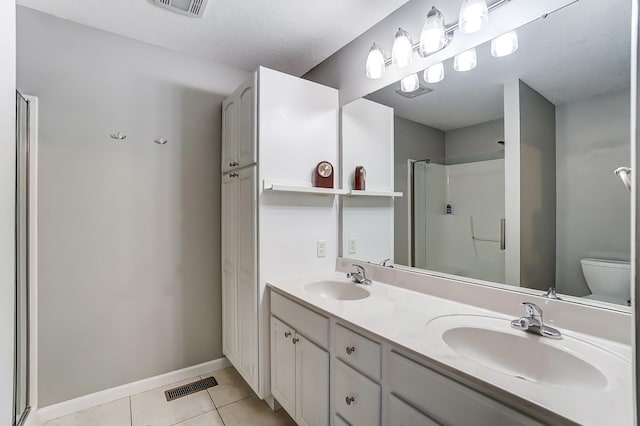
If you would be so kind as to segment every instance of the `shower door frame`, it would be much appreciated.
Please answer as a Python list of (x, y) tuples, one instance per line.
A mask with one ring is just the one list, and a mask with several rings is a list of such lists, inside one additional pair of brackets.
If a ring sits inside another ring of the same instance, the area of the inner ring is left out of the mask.
[[(37, 336), (37, 315), (38, 285), (37, 255), (38, 239), (37, 219), (38, 181), (38, 98), (16, 91), (16, 101), (19, 94), (28, 102), (28, 144), (27, 157), (28, 161), (27, 168), (27, 206), (26, 211), (28, 216), (27, 229), (27, 272), (28, 282), (27, 293), (28, 297), (27, 314), (28, 321), (27, 338), (28, 365), (27, 382), (27, 405), (24, 413), (15, 413), (16, 403), (14, 399), (13, 406), (14, 414), (12, 418), (17, 426), (34, 426), (38, 425), (37, 411), (38, 407), (37, 388), (37, 359), (38, 355)], [(14, 359), (14, 380), (17, 380), (18, 373), (15, 369), (18, 359)], [(17, 309), (14, 328), (17, 332), (18, 325)], [(18, 194), (16, 191), (16, 213), (17, 211)], [(16, 161), (18, 161), (18, 147), (16, 146)], [(17, 162), (16, 164), (16, 178), (19, 171)], [(17, 346), (13, 355), (17, 357)], [(18, 225), (18, 220), (16, 216), (16, 229)], [(16, 244), (19, 236), (16, 232)], [(16, 251), (16, 268), (18, 260)], [(14, 398), (16, 384), (14, 381)], [(16, 271), (16, 286), (17, 284), (17, 269)], [(16, 179), (16, 190), (18, 190)]]

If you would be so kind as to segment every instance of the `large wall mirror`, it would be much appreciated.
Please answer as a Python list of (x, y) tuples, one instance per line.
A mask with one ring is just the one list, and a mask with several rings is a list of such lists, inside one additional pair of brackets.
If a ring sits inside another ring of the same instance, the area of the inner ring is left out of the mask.
[(342, 114), (343, 185), (353, 190), (358, 165), (366, 170), (365, 191), (354, 191), (342, 201), (342, 257), (375, 263), (390, 259), (395, 267), (406, 266), (476, 281), (533, 289), (541, 294), (553, 286), (561, 297), (624, 309), (630, 298), (630, 192), (624, 181), (630, 162), (630, 74), (631, 0), (613, 0), (604, 10), (600, 0), (580, 0), (517, 29), (518, 50), (508, 56), (494, 57), (491, 42), (475, 47), (476, 65), (465, 57), (443, 61), (443, 66), (413, 75), (344, 106)]

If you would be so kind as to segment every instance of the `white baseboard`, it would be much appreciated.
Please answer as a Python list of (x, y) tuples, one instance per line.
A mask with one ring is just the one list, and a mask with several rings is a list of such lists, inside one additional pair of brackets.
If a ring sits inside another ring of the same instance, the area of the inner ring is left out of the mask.
[(224, 357), (215, 360), (145, 379), (115, 387), (48, 406), (40, 408), (37, 413), (39, 422), (43, 423), (47, 421), (68, 415), (76, 412), (120, 399), (132, 395), (168, 385), (183, 380), (189, 379), (199, 375), (227, 368), (232, 364)]

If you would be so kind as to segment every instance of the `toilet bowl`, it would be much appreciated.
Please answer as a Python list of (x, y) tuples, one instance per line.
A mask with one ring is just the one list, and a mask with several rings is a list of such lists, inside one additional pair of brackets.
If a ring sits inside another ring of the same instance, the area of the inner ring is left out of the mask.
[(589, 298), (614, 303), (627, 304), (630, 298), (630, 263), (626, 261), (609, 260), (603, 259), (586, 258), (581, 260), (581, 265), (584, 277), (589, 288), (592, 294), (586, 297)]

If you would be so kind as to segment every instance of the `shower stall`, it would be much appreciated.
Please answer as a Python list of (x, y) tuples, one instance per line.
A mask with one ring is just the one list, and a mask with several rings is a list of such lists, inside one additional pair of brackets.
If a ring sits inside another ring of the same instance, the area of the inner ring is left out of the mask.
[(409, 169), (411, 225), (410, 230), (411, 266), (429, 270), (495, 282), (505, 282), (505, 197), (504, 150), (493, 153), (462, 157), (411, 161)]

